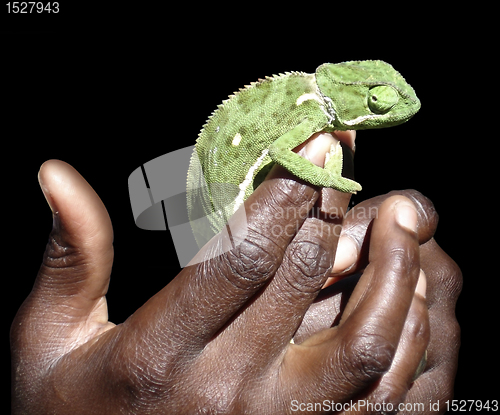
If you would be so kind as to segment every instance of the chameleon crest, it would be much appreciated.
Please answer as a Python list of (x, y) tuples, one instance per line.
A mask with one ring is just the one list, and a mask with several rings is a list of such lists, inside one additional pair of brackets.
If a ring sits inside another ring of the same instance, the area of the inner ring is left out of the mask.
[(200, 246), (221, 230), (229, 218), (260, 183), (274, 163), (281, 165), (299, 178), (316, 186), (333, 188), (343, 192), (355, 193), (362, 189), (358, 183), (342, 176), (342, 150), (339, 143), (331, 148), (323, 168), (317, 166), (291, 151), (317, 132), (329, 132), (337, 130), (354, 130), (389, 127), (406, 122), (420, 109), (420, 103), (413, 89), (391, 65), (381, 61), (355, 61), (336, 64), (327, 63), (319, 66), (314, 74), (294, 72), (267, 77), (249, 85), (232, 95), (215, 110), (201, 131), (192, 156), (187, 179), (187, 199), (188, 215), (196, 238)]

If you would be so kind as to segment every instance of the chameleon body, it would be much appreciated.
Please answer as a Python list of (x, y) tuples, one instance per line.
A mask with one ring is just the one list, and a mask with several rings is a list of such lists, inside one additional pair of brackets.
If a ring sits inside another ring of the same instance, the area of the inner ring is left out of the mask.
[[(299, 178), (316, 186), (333, 188), (343, 192), (355, 193), (362, 189), (358, 183), (342, 176), (342, 150), (340, 144), (334, 145), (326, 156), (324, 168), (319, 167), (291, 151), (317, 132), (340, 130), (381, 128), (397, 125), (407, 121), (420, 109), (420, 103), (413, 89), (392, 66), (382, 61), (355, 61), (336, 64), (327, 63), (319, 66), (314, 74), (294, 72), (267, 77), (241, 89), (218, 106), (200, 132), (190, 164), (187, 181), (187, 199), (188, 215), (197, 239), (200, 245), (222, 229), (229, 218), (265, 177), (266, 173), (275, 162)], [(203, 216), (208, 218), (207, 230), (194, 223)]]

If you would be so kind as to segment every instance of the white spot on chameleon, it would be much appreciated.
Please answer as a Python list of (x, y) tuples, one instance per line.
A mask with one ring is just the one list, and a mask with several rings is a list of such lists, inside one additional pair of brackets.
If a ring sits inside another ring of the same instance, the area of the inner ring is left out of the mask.
[(263, 149), (261, 156), (257, 160), (250, 168), (246, 175), (244, 180), (239, 186), (240, 191), (235, 199), (234, 204), (234, 213), (239, 207), (243, 202), (247, 187), (252, 183), (254, 173), (261, 164), (268, 153), (269, 149)]
[(304, 102), (310, 100), (315, 100), (318, 102), (322, 103), (321, 98), (315, 93), (305, 93), (303, 94), (297, 98), (296, 103), (297, 106), (299, 106)]
[(234, 146), (238, 146), (241, 141), (242, 137), (238, 132), (234, 137), (232, 141), (232, 145)]
[(329, 125), (334, 123), (335, 119), (335, 112), (333, 108), (333, 104), (332, 100), (328, 97), (323, 95), (319, 90), (316, 84), (316, 92), (310, 93), (305, 93), (298, 97), (296, 101), (296, 105), (299, 106), (304, 102), (308, 100), (314, 100), (320, 103), (320, 108), (325, 115), (327, 116)]

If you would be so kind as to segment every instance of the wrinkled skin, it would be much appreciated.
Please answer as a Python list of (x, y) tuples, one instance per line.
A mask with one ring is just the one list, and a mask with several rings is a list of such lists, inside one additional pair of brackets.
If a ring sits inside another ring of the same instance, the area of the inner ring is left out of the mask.
[[(431, 202), (416, 191), (392, 192), (364, 202), (352, 209), (344, 218), (339, 254), (332, 272), (342, 219), (341, 209), (347, 206), (350, 196), (331, 190), (320, 190), (295, 180), (277, 168), (245, 203), (249, 229), (245, 241), (226, 254), (183, 269), (176, 278), (122, 324), (116, 326), (107, 320), (106, 294), (113, 258), (111, 221), (101, 201), (88, 184), (71, 166), (59, 161), (46, 162), (40, 170), (40, 184), (53, 211), (54, 225), (33, 291), (21, 307), (12, 325), (11, 340), (13, 367), (13, 405), (15, 414), (208, 414), (297, 414), (291, 403), (344, 402), (367, 400), (394, 404), (443, 401), (451, 397), (458, 356), (459, 328), (453, 311), (461, 288), (461, 271), (433, 240), (438, 218)], [(321, 141), (308, 145), (303, 155), (321, 166), (325, 151)], [(412, 378), (427, 348), (427, 366), (414, 383)], [(278, 214), (291, 207), (298, 214)], [(340, 276), (348, 277), (321, 290)]]

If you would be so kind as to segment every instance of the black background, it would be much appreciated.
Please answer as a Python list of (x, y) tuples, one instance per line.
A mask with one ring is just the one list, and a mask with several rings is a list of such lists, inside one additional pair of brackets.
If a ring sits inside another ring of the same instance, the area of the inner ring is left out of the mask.
[[(87, 4), (61, 5), (60, 15), (9, 15), (2, 9), (1, 57), (2, 145), (2, 200), (4, 249), (2, 340), (7, 348), (9, 326), (17, 309), (31, 289), (51, 226), (51, 214), (37, 183), (38, 168), (46, 159), (57, 158), (72, 164), (94, 188), (108, 208), (114, 227), (115, 260), (108, 298), (110, 321), (120, 323), (179, 272), (168, 232), (146, 232), (135, 227), (130, 206), (127, 183), (128, 175), (143, 163), (171, 151), (193, 144), (207, 117), (227, 95), (260, 77), (292, 70), (313, 72), (320, 63), (364, 59), (380, 59), (390, 62), (413, 85), (422, 103), (422, 109), (409, 123), (393, 129), (358, 132), (356, 160), (356, 178), (364, 188), (353, 200), (357, 202), (394, 189), (415, 188), (432, 199), (441, 217), (435, 239), (463, 270), (465, 284), (457, 306), (457, 317), (462, 329), (462, 344), (454, 399), (492, 400), (500, 398), (494, 384), (499, 369), (495, 343), (497, 311), (495, 304), (495, 270), (490, 268), (491, 252), (499, 243), (481, 232), (496, 230), (491, 168), (484, 158), (491, 149), (486, 146), (484, 123), (475, 123), (485, 105), (480, 96), (490, 71), (485, 72), (481, 49), (485, 44), (481, 28), (472, 30), (474, 17), (439, 15), (433, 10), (380, 11), (352, 6), (345, 11), (331, 3), (273, 7), (261, 4), (203, 8), (192, 3), (183, 9), (135, 4), (111, 11)], [(6, 348), (4, 376), (8, 377), (8, 353)]]

